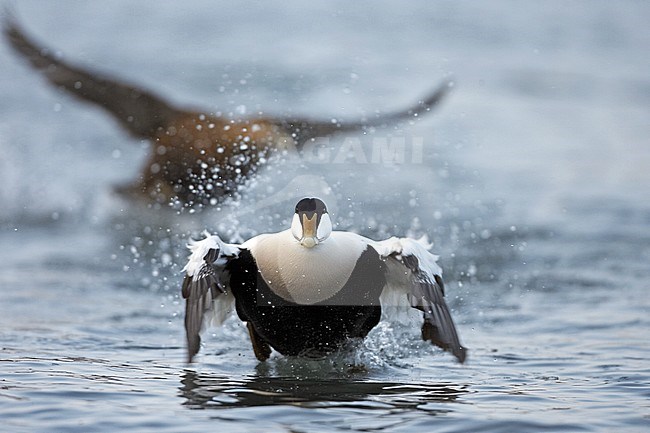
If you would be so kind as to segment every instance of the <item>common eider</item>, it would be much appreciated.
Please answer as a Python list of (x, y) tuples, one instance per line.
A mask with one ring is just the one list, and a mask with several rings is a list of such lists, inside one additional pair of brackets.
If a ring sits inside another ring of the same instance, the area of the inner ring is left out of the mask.
[(347, 133), (374, 126), (380, 126), (412, 118), (427, 112), (439, 103), (450, 87), (450, 83), (445, 82), (415, 105), (403, 110), (375, 116), (363, 121), (337, 122), (316, 120), (305, 117), (286, 118), (264, 117), (253, 117), (245, 119), (231, 119), (199, 109), (175, 106), (161, 97), (136, 85), (69, 63), (34, 41), (24, 32), (10, 13), (5, 13), (4, 34), (9, 44), (53, 85), (70, 93), (74, 96), (103, 108), (131, 135), (151, 142), (149, 156), (134, 182), (117, 190), (124, 195), (150, 203), (167, 204), (175, 200), (187, 205), (205, 205), (212, 204), (229, 195), (256, 171), (257, 167), (278, 151), (300, 151), (309, 140), (338, 133)]
[(325, 204), (319, 198), (305, 198), (297, 202), (290, 229), (276, 233), (258, 235), (240, 245), (224, 243), (217, 235), (207, 235), (203, 240), (190, 243), (191, 256), (183, 271), (182, 296), (186, 299), (185, 320), (188, 362), (192, 362), (200, 347), (200, 331), (211, 320), (220, 324), (234, 308), (240, 320), (246, 323), (255, 356), (261, 361), (268, 359), (273, 349), (286, 356), (322, 356), (334, 351), (351, 339), (365, 337), (380, 321), (383, 303), (389, 293), (398, 292), (410, 306), (421, 311), (423, 315), (421, 338), (453, 354), (460, 363), (465, 362), (467, 350), (461, 344), (448, 307), (444, 299), (444, 286), (436, 256), (430, 254), (425, 240), (393, 237), (382, 241), (375, 241), (351, 232), (332, 230), (332, 223)]

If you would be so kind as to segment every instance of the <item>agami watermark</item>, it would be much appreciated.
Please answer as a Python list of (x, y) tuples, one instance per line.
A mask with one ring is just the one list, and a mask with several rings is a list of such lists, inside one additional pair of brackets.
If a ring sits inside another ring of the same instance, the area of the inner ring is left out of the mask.
[(348, 137), (340, 143), (335, 143), (328, 137), (322, 137), (311, 140), (305, 143), (300, 153), (303, 160), (310, 163), (319, 164), (341, 164), (348, 163), (394, 165), (399, 164), (422, 164), (424, 157), (424, 137), (409, 137), (399, 136), (397, 137), (374, 137), (370, 138)]

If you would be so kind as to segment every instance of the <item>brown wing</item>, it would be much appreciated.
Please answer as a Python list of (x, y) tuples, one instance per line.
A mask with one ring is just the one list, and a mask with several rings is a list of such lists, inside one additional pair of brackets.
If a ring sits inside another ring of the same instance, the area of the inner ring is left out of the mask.
[(305, 118), (300, 118), (276, 120), (278, 125), (292, 133), (296, 141), (299, 148), (307, 141), (314, 138), (323, 137), (338, 133), (344, 133), (358, 131), (370, 127), (377, 127), (384, 126), (415, 118), (421, 115), (429, 112), (441, 102), (452, 87), (452, 82), (443, 82), (434, 91), (423, 98), (413, 105), (404, 109), (383, 114), (378, 114), (359, 121), (343, 122), (326, 122)]
[(49, 49), (38, 44), (24, 32), (10, 13), (5, 13), (3, 29), (5, 37), (13, 49), (25, 59), (52, 84), (69, 92), (80, 99), (97, 104), (106, 110), (128, 131), (135, 136), (143, 138), (151, 138), (158, 129), (167, 125), (179, 112), (158, 96), (136, 86), (121, 82), (108, 76), (93, 72), (73, 65), (64, 61)]
[[(106, 75), (73, 65), (52, 54), (51, 50), (38, 44), (25, 33), (10, 13), (5, 13), (4, 26), (4, 33), (12, 48), (24, 58), (52, 84), (64, 89), (80, 99), (97, 104), (109, 112), (129, 133), (142, 138), (152, 138), (158, 129), (170, 125), (174, 119), (186, 113), (193, 115), (193, 110), (182, 110), (174, 107), (155, 94), (134, 85), (122, 82)], [(299, 148), (309, 139), (327, 136), (338, 133), (354, 132), (369, 127), (386, 125), (413, 118), (429, 111), (440, 103), (451, 87), (451, 82), (444, 82), (430, 94), (420, 100), (416, 104), (402, 110), (375, 115), (363, 120), (337, 123), (306, 118), (270, 119), (272, 123), (293, 135)]]

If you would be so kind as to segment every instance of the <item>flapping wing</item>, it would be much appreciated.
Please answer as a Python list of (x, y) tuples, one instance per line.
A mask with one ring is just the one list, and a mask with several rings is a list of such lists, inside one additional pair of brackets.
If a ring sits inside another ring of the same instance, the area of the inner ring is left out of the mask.
[(177, 110), (161, 98), (148, 91), (105, 75), (87, 70), (64, 61), (51, 50), (43, 47), (28, 36), (22, 29), (12, 14), (6, 12), (2, 24), (5, 37), (13, 49), (26, 60), (54, 86), (64, 89), (80, 99), (97, 104), (114, 116), (124, 128), (137, 137), (146, 138), (152, 137), (160, 127), (165, 127), (170, 119), (177, 115)]
[(338, 133), (347, 133), (361, 130), (368, 127), (378, 127), (392, 124), (411, 119), (415, 119), (419, 116), (428, 113), (440, 103), (453, 86), (453, 82), (445, 81), (429, 94), (424, 97), (411, 106), (401, 110), (369, 116), (365, 119), (345, 122), (319, 121), (314, 119), (302, 118), (288, 118), (275, 121), (281, 127), (290, 131), (293, 135), (299, 149), (309, 140), (313, 138), (325, 137)]
[(373, 247), (378, 251), (380, 255), (388, 260), (388, 280), (397, 281), (394, 285), (405, 292), (411, 306), (423, 312), (424, 322), (422, 328), (422, 339), (430, 342), (452, 353), (461, 364), (466, 360), (467, 349), (461, 345), (459, 338), (448, 307), (444, 299), (444, 284), (441, 277), (442, 269), (436, 264), (437, 257), (429, 252), (426, 237), (419, 240), (404, 238), (392, 238), (385, 241), (373, 243)]
[(238, 256), (239, 250), (237, 246), (224, 243), (218, 236), (211, 236), (206, 234), (206, 238), (200, 241), (194, 241), (188, 246), (192, 253), (186, 265), (182, 270), (186, 273), (182, 285), (182, 297), (186, 299), (185, 322), (188, 362), (192, 362), (194, 356), (198, 353), (200, 346), (200, 333), (204, 325), (206, 314), (214, 309), (214, 302), (220, 296), (226, 296), (226, 284), (220, 280), (221, 271), (226, 262)]

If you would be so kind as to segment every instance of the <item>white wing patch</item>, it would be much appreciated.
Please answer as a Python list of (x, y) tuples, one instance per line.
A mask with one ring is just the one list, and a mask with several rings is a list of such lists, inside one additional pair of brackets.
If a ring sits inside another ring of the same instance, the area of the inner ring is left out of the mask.
[[(369, 240), (370, 245), (377, 251), (380, 256), (386, 259), (391, 258), (396, 260), (386, 260), (387, 270), (386, 277), (388, 281), (381, 295), (380, 300), (382, 307), (396, 307), (401, 308), (410, 306), (406, 294), (410, 293), (408, 289), (412, 284), (412, 272), (401, 261), (402, 255), (414, 255), (420, 259), (420, 265), (431, 281), (435, 281), (435, 274), (442, 275), (442, 270), (437, 263), (438, 256), (430, 253), (429, 250), (432, 246), (426, 235), (418, 239), (392, 237), (383, 241), (377, 241)], [(388, 313), (393, 310), (383, 309), (382, 313)], [(390, 316), (392, 320), (400, 316)]]
[[(218, 250), (221, 257), (237, 257), (239, 253), (239, 246), (234, 244), (229, 244), (224, 242), (216, 235), (211, 235), (206, 231), (202, 234), (206, 237), (200, 241), (191, 240), (187, 246), (191, 253), (188, 262), (182, 270), (181, 272), (184, 272), (191, 277), (197, 276), (199, 272), (205, 263), (205, 257), (211, 249)], [(218, 265), (222, 263), (214, 263)]]
[(433, 254), (429, 251), (433, 244), (428, 242), (428, 237), (425, 235), (418, 239), (392, 237), (383, 241), (371, 241), (369, 242), (382, 257), (386, 257), (402, 255), (406, 256), (411, 255), (417, 257), (419, 261), (421, 270), (425, 272), (431, 277), (433, 282), (433, 275), (442, 275), (442, 270), (437, 263), (439, 256)]

